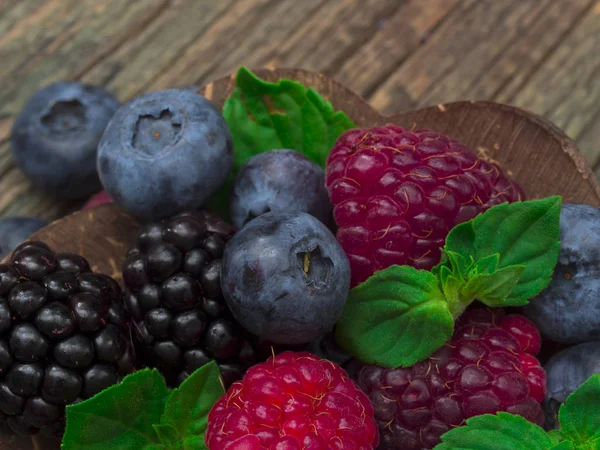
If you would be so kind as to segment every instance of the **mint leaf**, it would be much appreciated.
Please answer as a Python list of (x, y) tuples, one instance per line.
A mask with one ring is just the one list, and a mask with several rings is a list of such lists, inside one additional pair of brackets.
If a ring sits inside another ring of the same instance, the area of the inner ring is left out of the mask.
[(560, 244), (558, 240), (561, 205), (561, 198), (556, 196), (535, 200), (497, 205), (473, 219), (475, 234), (476, 261), (493, 254), (499, 254), (499, 268), (518, 265), (525, 267), (520, 280), (507, 298), (507, 305), (520, 305), (541, 292), (549, 283), (558, 258)]
[(175, 445), (179, 442), (181, 438), (178, 431), (172, 425), (166, 424), (154, 424), (153, 427), (161, 443), (171, 446)]
[(146, 446), (159, 443), (158, 437), (153, 428), (153, 424), (159, 423), (169, 392), (162, 377), (157, 370), (144, 369), (127, 376), (117, 385), (111, 386), (90, 399), (66, 408), (67, 423), (61, 450), (104, 450), (108, 448), (115, 450), (137, 450)]
[[(461, 255), (465, 261), (469, 261), (475, 258), (476, 253), (475, 240), (476, 236), (473, 222), (472, 220), (460, 224), (454, 227), (448, 234), (446, 238), (446, 249)], [(463, 271), (466, 271), (466, 267)]]
[(499, 254), (493, 254), (483, 258), (477, 261), (471, 266), (469, 271), (469, 275), (492, 274), (497, 270), (499, 262)]
[(430, 272), (406, 266), (392, 266), (384, 270), (377, 272), (365, 282), (351, 290), (350, 294), (341, 318), (336, 327), (336, 336), (338, 343), (356, 358), (366, 363), (373, 363), (387, 367), (410, 366), (416, 362), (429, 356), (438, 348), (443, 345), (453, 332), (453, 319), (444, 296), (439, 287), (438, 278)]
[[(580, 450), (582, 449), (577, 449), (575, 445), (572, 441), (564, 441), (559, 443), (552, 447), (551, 446), (551, 450)], [(593, 447), (589, 450), (591, 450), (595, 447)]]
[(507, 301), (507, 299), (518, 283), (525, 269), (525, 266), (510, 266), (499, 270), (490, 274), (485, 273), (471, 276), (462, 290), (463, 294), (470, 300), (476, 298), (481, 302), (491, 307), (514, 306), (522, 306), (528, 302), (520, 298), (516, 298), (511, 301)]
[(598, 440), (597, 444), (600, 449), (600, 375), (596, 374), (591, 377), (570, 395), (569, 395), (559, 411), (559, 422), (561, 426), (561, 433), (565, 438), (574, 442), (579, 445), (589, 444), (592, 440)]
[(441, 436), (442, 443), (436, 446), (433, 450), (550, 450), (559, 442), (540, 427), (528, 421), (522, 417), (501, 412), (496, 415), (485, 414), (467, 419), (466, 425), (451, 430)]
[(183, 442), (183, 450), (203, 450), (207, 449), (203, 435), (201, 436), (190, 436), (186, 438)]
[(214, 359), (197, 370), (183, 382), (178, 389), (173, 390), (166, 403), (165, 412), (161, 423), (172, 425), (181, 436), (198, 435), (203, 434), (206, 430), (209, 411), (220, 397), (225, 393), (220, 381), (220, 371)]
[(344, 131), (356, 127), (346, 114), (340, 111), (336, 112), (331, 104), (323, 99), (314, 89), (310, 89), (295, 81), (283, 79), (273, 83), (262, 80), (245, 67), (241, 67), (237, 72), (235, 89), (225, 103), (223, 109), (223, 114), (231, 132), (234, 144), (234, 173), (254, 155), (268, 150), (287, 148), (301, 152), (309, 159), (324, 167), (329, 153), (338, 138)]

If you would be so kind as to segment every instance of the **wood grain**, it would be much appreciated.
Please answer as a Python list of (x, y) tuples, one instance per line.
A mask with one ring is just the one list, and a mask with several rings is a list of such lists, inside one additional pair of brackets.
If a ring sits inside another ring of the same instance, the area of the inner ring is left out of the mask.
[[(487, 102), (457, 102), (389, 116), (381, 115), (354, 92), (323, 74), (295, 69), (257, 70), (259, 77), (272, 81), (282, 78), (291, 78), (314, 88), (330, 101), (336, 109), (344, 110), (360, 127), (393, 122), (408, 128), (429, 128), (438, 130), (458, 139), (479, 152), (482, 157), (494, 158), (522, 185), (529, 198), (559, 194), (567, 201), (600, 206), (600, 185), (573, 142), (553, 124), (531, 113), (509, 106)], [(139, 223), (115, 205), (104, 205), (91, 210), (78, 212), (54, 222), (35, 234), (30, 238), (45, 241), (53, 248), (81, 254), (88, 259), (94, 270), (120, 279), (120, 272), (127, 249), (131, 246)], [(221, 107), (234, 85), (234, 77), (230, 75), (203, 86), (199, 92)], [(57, 442), (38, 437), (35, 450), (57, 450)], [(10, 445), (13, 450), (33, 450), (29, 443), (6, 442), (7, 437), (0, 437), (0, 445)]]

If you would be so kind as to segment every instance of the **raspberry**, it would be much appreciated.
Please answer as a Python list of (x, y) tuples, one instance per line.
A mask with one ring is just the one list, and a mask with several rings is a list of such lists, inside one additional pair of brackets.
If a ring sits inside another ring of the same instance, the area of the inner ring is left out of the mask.
[(267, 350), (268, 346), (258, 348), (258, 339), (248, 333), (235, 321), (224, 300), (220, 283), (221, 259), (225, 244), (236, 230), (208, 211), (192, 211), (182, 213), (172, 218), (144, 225), (138, 234), (135, 247), (131, 249), (123, 267), (123, 277), (126, 287), (125, 304), (135, 322), (133, 328), (140, 355), (149, 366), (156, 367), (162, 372), (169, 385), (176, 386), (195, 370), (215, 358), (219, 364), (225, 384), (229, 385), (241, 377), (249, 366), (265, 358), (258, 350)]
[(308, 353), (287, 351), (271, 358), (267, 361), (250, 368), (242, 380), (233, 384), (224, 397), (217, 402), (209, 414), (206, 443), (209, 450), (263, 450), (299, 450), (344, 449), (367, 450), (376, 448), (378, 443), (378, 433), (373, 417), (373, 408), (366, 396), (337, 364)]
[(135, 356), (130, 342), (129, 325), (125, 311), (121, 303), (121, 291), (117, 282), (108, 276), (92, 273), (88, 262), (79, 255), (52, 252), (46, 244), (39, 242), (25, 242), (14, 251), (10, 264), (0, 265), (0, 377), (0, 430), (9, 427), (17, 434), (45, 434), (61, 436), (65, 425), (65, 406), (87, 399), (120, 380), (122, 376), (134, 370)]
[(375, 272), (393, 265), (411, 265), (420, 269), (429, 269), (439, 262), (441, 248), (449, 231), (457, 224), (469, 220), (496, 204), (520, 200), (525, 197), (520, 187), (513, 181), (509, 180), (497, 164), (479, 159), (467, 148), (455, 140), (436, 132), (428, 130), (409, 131), (394, 124), (368, 129), (352, 129), (341, 135), (329, 155), (326, 170), (326, 183), (334, 209), (334, 217), (338, 226), (337, 237), (351, 261), (353, 286), (363, 282)]
[(533, 355), (539, 351), (541, 339), (537, 330), (527, 319), (519, 315), (504, 316), (503, 310), (479, 308), (467, 311), (458, 319), (453, 339), (427, 360), (418, 363), (410, 368), (387, 369), (373, 365), (364, 366), (359, 373), (359, 385), (368, 396), (374, 406), (375, 418), (380, 430), (382, 449), (415, 450), (431, 449), (440, 442), (440, 436), (452, 428), (462, 425), (467, 418), (477, 415), (502, 411), (520, 415), (541, 426), (545, 420), (541, 404), (546, 394), (546, 375), (540, 364)]

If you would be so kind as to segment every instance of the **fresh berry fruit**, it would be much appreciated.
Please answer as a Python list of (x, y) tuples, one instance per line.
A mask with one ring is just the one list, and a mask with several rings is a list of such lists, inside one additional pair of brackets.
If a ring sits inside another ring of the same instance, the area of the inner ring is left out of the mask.
[(84, 210), (86, 210), (105, 204), (113, 203), (112, 199), (107, 195), (106, 191), (102, 191), (89, 198), (82, 208)]
[(330, 221), (332, 208), (324, 182), (324, 172), (322, 168), (309, 160), (300, 153), (292, 150), (276, 150), (259, 154), (253, 157), (241, 168), (236, 177), (231, 197), (230, 209), (233, 225), (241, 229), (247, 222), (267, 212), (304, 212), (312, 215), (327, 225)]
[(378, 442), (378, 433), (373, 418), (373, 408), (368, 399), (339, 366), (327, 360), (321, 359), (309, 353), (285, 352), (249, 369), (242, 381), (234, 383), (227, 392), (215, 405), (209, 414), (205, 442), (209, 450), (301, 450), (350, 449), (363, 450), (376, 449)]
[(237, 320), (249, 331), (271, 342), (288, 345), (304, 344), (331, 330), (340, 317), (349, 293), (350, 269), (347, 257), (331, 232), (316, 218), (306, 213), (279, 213), (272, 212), (261, 215), (247, 224), (227, 244), (223, 258), (221, 285), (226, 301)]
[(453, 339), (428, 359), (408, 368), (387, 369), (373, 365), (364, 366), (359, 375), (359, 386), (367, 393), (374, 407), (376, 420), (381, 433), (382, 449), (412, 450), (431, 449), (440, 442), (440, 436), (454, 427), (459, 426), (472, 416), (503, 411), (520, 415), (540, 425), (544, 423), (544, 415), (541, 405), (545, 395), (546, 382), (545, 373), (534, 356), (540, 347), (540, 336), (533, 324), (521, 315), (504, 316), (502, 310), (480, 309), (468, 310), (457, 322)]
[(547, 288), (524, 308), (524, 312), (537, 326), (544, 337), (556, 342), (569, 344), (600, 340), (600, 311), (597, 306), (600, 295), (600, 208), (579, 204), (564, 204), (561, 211), (560, 230), (560, 238), (561, 246), (558, 261), (553, 274), (553, 279)]
[(19, 245), (33, 234), (48, 224), (47, 222), (41, 219), (33, 217), (12, 217), (0, 220), (0, 259), (2, 259), (10, 253)]
[(544, 406), (546, 413), (546, 428), (551, 429), (558, 428), (558, 410), (568, 396), (593, 375), (600, 373), (600, 342), (594, 342), (582, 343), (566, 349), (556, 354), (546, 363), (545, 368), (547, 375), (547, 394)]
[(25, 174), (37, 185), (67, 198), (84, 198), (99, 190), (100, 184), (96, 168), (97, 147), (101, 137), (111, 118), (119, 106), (119, 102), (109, 93), (102, 88), (74, 82), (58, 82), (40, 89), (30, 98), (16, 118), (12, 131), (12, 150), (15, 161)]
[(516, 183), (508, 179), (498, 165), (480, 159), (462, 144), (439, 133), (427, 130), (410, 131), (395, 125), (349, 130), (339, 137), (328, 158), (326, 173), (326, 183), (334, 209), (334, 217), (338, 226), (337, 237), (349, 257), (352, 269), (352, 286), (364, 281), (376, 271), (394, 265), (410, 265), (420, 269), (429, 269), (440, 261), (440, 250), (448, 233), (456, 224), (469, 220), (492, 206), (507, 201), (512, 202), (523, 198), (522, 190)]
[(40, 430), (47, 434), (61, 434), (64, 427), (66, 405), (91, 397), (105, 388), (119, 381), (120, 377), (134, 370), (132, 363), (134, 355), (130, 345), (129, 326), (125, 311), (121, 303), (121, 291), (118, 283), (108, 276), (93, 273), (85, 259), (77, 255), (62, 253), (55, 254), (42, 242), (26, 242), (18, 247), (13, 254), (10, 265), (0, 265), (0, 380), (0, 415), (16, 433), (35, 434)]
[(125, 304), (135, 322), (133, 329), (140, 347), (140, 357), (145, 357), (148, 364), (159, 368), (171, 386), (176, 385), (198, 368), (214, 358), (219, 364), (225, 381), (229, 384), (240, 378), (246, 368), (263, 358), (258, 356), (255, 339), (244, 331), (231, 315), (223, 298), (220, 283), (221, 259), (226, 242), (236, 230), (214, 215), (205, 211), (183, 212), (172, 218), (150, 223), (142, 227), (137, 237), (136, 246), (130, 251), (123, 268), (123, 278), (128, 290), (125, 296)]
[(115, 203), (134, 215), (146, 218), (160, 218), (169, 217), (188, 209), (198, 208), (223, 184), (233, 165), (233, 149), (232, 138), (224, 118), (211, 102), (188, 89), (169, 89), (149, 93), (136, 98), (119, 109), (103, 135), (98, 151), (98, 171), (104, 188)]

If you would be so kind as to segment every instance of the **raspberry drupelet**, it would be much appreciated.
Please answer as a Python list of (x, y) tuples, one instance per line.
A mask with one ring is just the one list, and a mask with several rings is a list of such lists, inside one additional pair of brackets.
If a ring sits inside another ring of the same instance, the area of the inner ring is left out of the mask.
[(545, 420), (541, 405), (546, 393), (546, 374), (535, 356), (540, 350), (541, 339), (538, 331), (530, 321), (521, 315), (505, 315), (501, 309), (478, 308), (465, 312), (458, 321), (453, 339), (428, 359), (408, 368), (388, 369), (373, 365), (365, 366), (359, 373), (359, 384), (374, 406), (375, 418), (380, 430), (381, 448), (388, 450), (422, 450), (434, 448), (440, 441), (440, 436), (453, 428), (463, 425), (465, 420), (473, 416), (501, 411), (519, 415), (541, 426)]
[(378, 432), (373, 417), (373, 408), (367, 397), (339, 366), (309, 353), (288, 351), (273, 357), (267, 361), (250, 368), (242, 380), (233, 384), (224, 396), (218, 401), (209, 414), (206, 436), (206, 444), (209, 450), (335, 450), (372, 450), (378, 446)]
[(395, 265), (410, 265), (420, 269), (429, 269), (439, 262), (441, 248), (449, 231), (456, 225), (472, 218), (495, 205), (524, 199), (523, 191), (516, 183), (508, 178), (497, 164), (480, 159), (470, 150), (456, 140), (430, 130), (407, 130), (394, 124), (366, 129), (352, 129), (341, 135), (329, 155), (326, 170), (326, 183), (334, 209), (334, 216), (338, 227), (337, 238), (348, 255), (352, 269), (352, 286), (364, 281), (376, 271)]

